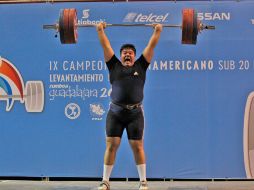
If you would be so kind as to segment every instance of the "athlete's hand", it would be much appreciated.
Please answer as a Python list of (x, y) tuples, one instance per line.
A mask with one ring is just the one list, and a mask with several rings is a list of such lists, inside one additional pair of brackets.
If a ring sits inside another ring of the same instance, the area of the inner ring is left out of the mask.
[(157, 32), (161, 32), (163, 28), (163, 25), (158, 23), (153, 23), (153, 27), (156, 32), (159, 31)]
[(100, 31), (105, 29), (106, 27), (106, 22), (101, 22), (97, 24), (96, 27), (97, 31)]

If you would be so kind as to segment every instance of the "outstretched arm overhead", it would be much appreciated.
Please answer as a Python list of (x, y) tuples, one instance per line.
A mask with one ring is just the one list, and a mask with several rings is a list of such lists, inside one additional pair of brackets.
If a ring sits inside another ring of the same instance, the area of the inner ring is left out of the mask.
[(154, 49), (156, 46), (159, 40), (160, 36), (160, 35), (162, 31), (163, 26), (160, 24), (155, 24), (153, 25), (154, 31), (148, 43), (143, 52), (143, 56), (145, 57), (146, 61), (150, 63), (153, 57), (154, 53)]
[(106, 29), (106, 23), (104, 22), (100, 22), (102, 23), (97, 24), (96, 28), (97, 30), (99, 40), (104, 52), (104, 56), (105, 62), (109, 61), (112, 57), (114, 54), (114, 52), (112, 48), (109, 40), (104, 31), (105, 27)]

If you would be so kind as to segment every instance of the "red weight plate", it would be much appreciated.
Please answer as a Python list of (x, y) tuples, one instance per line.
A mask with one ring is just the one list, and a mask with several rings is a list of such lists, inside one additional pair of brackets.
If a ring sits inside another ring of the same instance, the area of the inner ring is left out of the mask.
[(73, 43), (77, 43), (78, 34), (77, 31), (77, 13), (76, 9), (69, 9), (69, 14), (68, 18), (69, 22), (68, 39), (68, 43), (72, 44)]
[(68, 20), (69, 10), (67, 9), (61, 9), (60, 12), (59, 22), (59, 26), (60, 40), (62, 44), (66, 44), (68, 40), (68, 29), (69, 25)]
[(58, 24), (59, 22), (58, 31), (60, 35), (60, 39), (61, 43), (64, 43), (64, 22), (63, 15), (64, 11), (62, 8), (60, 11), (59, 17), (59, 21)]
[(77, 13), (76, 9), (62, 9), (60, 12), (59, 22), (59, 26), (60, 40), (62, 44), (72, 44), (77, 42), (77, 36), (78, 38), (77, 31)]
[(197, 17), (196, 13), (194, 9), (183, 9), (182, 12), (182, 44), (196, 44), (196, 42), (198, 31), (198, 24)]
[(193, 18), (193, 27), (192, 40), (192, 44), (196, 44), (197, 42), (197, 36), (199, 32), (200, 24), (200, 23), (197, 18), (197, 13), (194, 9)]

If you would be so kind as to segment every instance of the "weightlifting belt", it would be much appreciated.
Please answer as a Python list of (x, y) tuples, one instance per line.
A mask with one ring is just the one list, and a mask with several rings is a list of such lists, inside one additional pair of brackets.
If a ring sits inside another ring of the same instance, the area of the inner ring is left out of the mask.
[(112, 101), (112, 104), (119, 106), (125, 109), (131, 110), (141, 107), (142, 103), (143, 102), (140, 102), (136, 104), (123, 104), (117, 103)]

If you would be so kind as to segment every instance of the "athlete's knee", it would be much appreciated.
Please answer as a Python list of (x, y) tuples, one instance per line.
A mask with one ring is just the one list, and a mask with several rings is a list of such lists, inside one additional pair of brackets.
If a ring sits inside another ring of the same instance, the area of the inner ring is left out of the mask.
[(139, 153), (139, 152), (143, 152), (144, 151), (143, 142), (142, 140), (129, 140), (129, 142), (133, 151)]
[(112, 152), (116, 152), (120, 144), (120, 137), (119, 139), (113, 138), (107, 138), (107, 143), (106, 147), (107, 151)]
[(108, 144), (106, 148), (108, 150), (106, 151), (112, 152), (116, 152), (118, 148), (119, 147), (115, 144)]
[(135, 146), (132, 147), (132, 148), (134, 152), (139, 153), (143, 152), (144, 150), (143, 146), (137, 145)]

